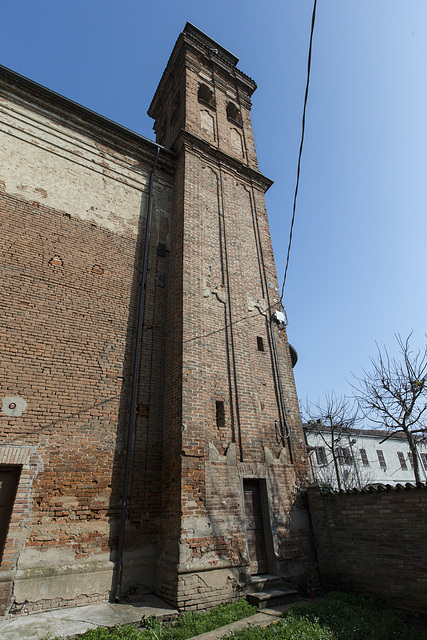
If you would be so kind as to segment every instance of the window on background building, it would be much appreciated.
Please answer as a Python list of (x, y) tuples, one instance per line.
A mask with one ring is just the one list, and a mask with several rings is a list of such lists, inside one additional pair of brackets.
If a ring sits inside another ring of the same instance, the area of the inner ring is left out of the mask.
[(340, 465), (349, 465), (353, 464), (353, 458), (351, 454), (350, 448), (338, 447), (336, 449), (336, 454), (338, 461)]
[(403, 452), (397, 452), (397, 455), (400, 463), (401, 469), (406, 470), (407, 470), (408, 467), (407, 466)]
[(343, 449), (344, 457), (344, 462), (346, 465), (350, 465), (353, 464), (353, 457), (350, 448), (345, 448)]
[(369, 466), (369, 462), (366, 451), (365, 449), (360, 449), (360, 453), (361, 459), (363, 466)]
[(320, 446), (316, 446), (315, 448), (316, 458), (317, 464), (320, 466), (324, 466), (328, 463), (327, 462), (325, 447)]
[(413, 455), (411, 451), (409, 451), (408, 454), (408, 458), (412, 469), (414, 469), (414, 462)]
[(421, 459), (424, 467), (427, 471), (427, 453), (421, 453)]
[(387, 466), (384, 455), (382, 450), (376, 450), (380, 467), (384, 470), (388, 467)]
[(257, 336), (257, 347), (259, 351), (264, 351), (264, 347), (263, 338), (259, 336)]

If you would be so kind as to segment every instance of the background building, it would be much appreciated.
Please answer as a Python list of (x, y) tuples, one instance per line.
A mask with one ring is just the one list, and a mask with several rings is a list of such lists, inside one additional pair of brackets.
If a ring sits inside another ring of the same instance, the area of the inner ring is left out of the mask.
[[(361, 488), (371, 484), (395, 484), (415, 483), (412, 455), (406, 439), (403, 434), (390, 435), (390, 431), (380, 430), (356, 429), (355, 428), (338, 430), (332, 435), (330, 429), (319, 422), (312, 422), (304, 426), (307, 442), (311, 450), (311, 463), (314, 476), (321, 482), (337, 489), (338, 485), (337, 474), (339, 475), (342, 489)], [(420, 441), (417, 444), (419, 454), (421, 473), (427, 481), (427, 443)]]
[(307, 515), (295, 488), (308, 480), (308, 465), (285, 328), (279, 314), (280, 298), (264, 200), (271, 181), (259, 174), (250, 118), (251, 96), (257, 85), (237, 68), (238, 59), (189, 23), (177, 41), (148, 113), (155, 120), (156, 144), (4, 68), (0, 69), (0, 205), (2, 229), (2, 407), (0, 427), (1, 533), (0, 600), (2, 611), (20, 612), (103, 600), (149, 589), (182, 609), (205, 607), (234, 597), (256, 582), (279, 578), (295, 586), (303, 583), (312, 558)]

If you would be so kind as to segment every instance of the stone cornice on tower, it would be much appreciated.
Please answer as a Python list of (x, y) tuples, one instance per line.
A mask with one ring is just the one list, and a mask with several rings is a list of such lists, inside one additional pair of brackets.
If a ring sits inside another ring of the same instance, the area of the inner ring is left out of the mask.
[(193, 153), (198, 153), (205, 161), (214, 160), (217, 164), (237, 173), (242, 177), (255, 184), (265, 192), (273, 185), (273, 181), (251, 167), (217, 148), (212, 146), (206, 141), (192, 133), (186, 130), (181, 130), (180, 134), (175, 144), (175, 147), (178, 153), (183, 146), (189, 151)]

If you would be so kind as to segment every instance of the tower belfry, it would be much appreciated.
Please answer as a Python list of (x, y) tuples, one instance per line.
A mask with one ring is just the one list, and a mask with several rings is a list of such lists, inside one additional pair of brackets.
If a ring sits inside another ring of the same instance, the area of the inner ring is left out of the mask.
[(307, 529), (288, 528), (295, 484), (306, 472), (305, 450), (285, 326), (272, 317), (280, 308), (279, 291), (263, 194), (273, 183), (259, 173), (250, 118), (251, 96), (257, 84), (237, 68), (238, 59), (188, 22), (177, 42), (150, 107), (158, 143), (172, 148), (178, 155), (173, 192), (166, 356), (166, 385), (163, 461), (163, 523), (158, 592), (180, 606), (200, 606), (200, 601), (217, 602), (229, 598), (258, 575), (298, 577), (307, 543)]

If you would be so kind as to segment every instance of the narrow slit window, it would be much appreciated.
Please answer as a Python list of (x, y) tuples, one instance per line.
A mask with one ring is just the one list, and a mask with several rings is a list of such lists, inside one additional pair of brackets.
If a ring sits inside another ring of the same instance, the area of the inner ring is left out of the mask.
[(224, 402), (222, 401), (216, 401), (216, 425), (218, 429), (222, 429), (225, 428), (225, 419)]
[(263, 338), (259, 336), (257, 336), (257, 345), (258, 351), (264, 351), (264, 345)]

